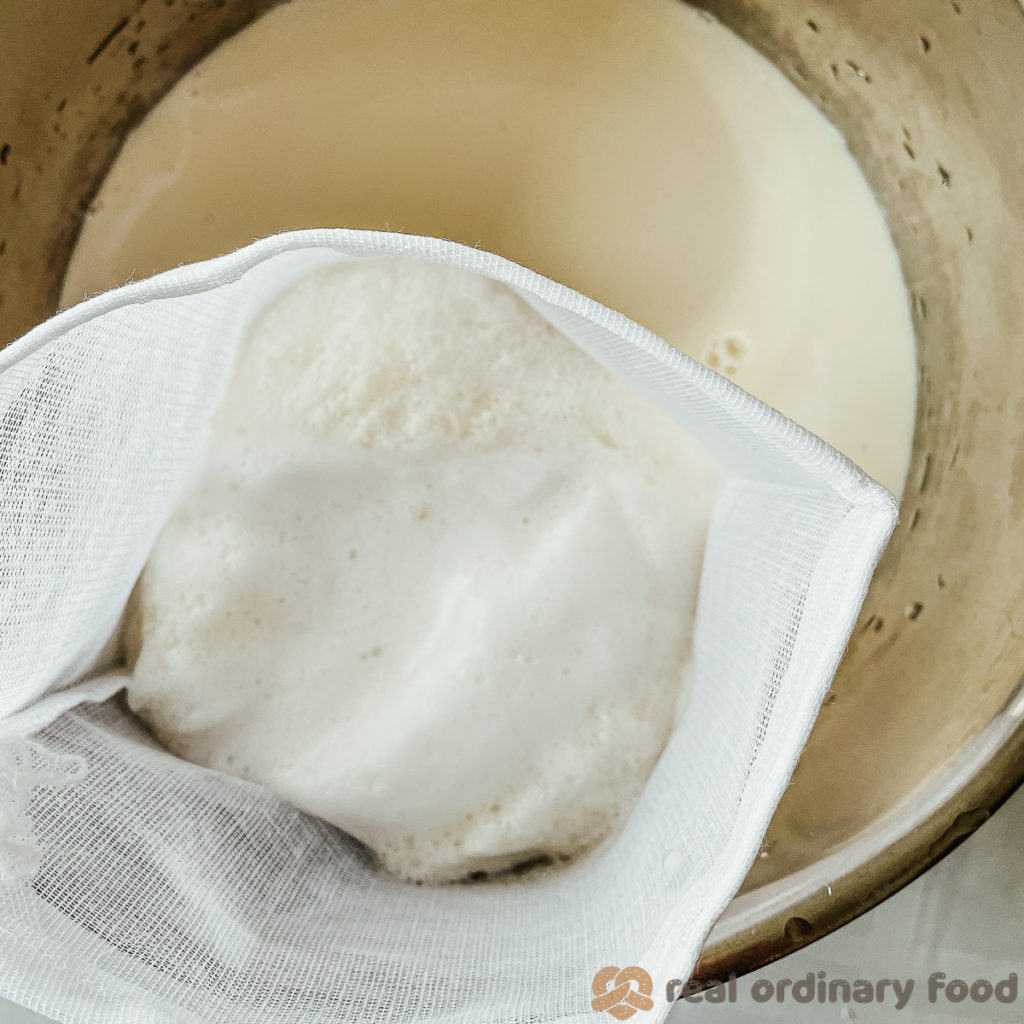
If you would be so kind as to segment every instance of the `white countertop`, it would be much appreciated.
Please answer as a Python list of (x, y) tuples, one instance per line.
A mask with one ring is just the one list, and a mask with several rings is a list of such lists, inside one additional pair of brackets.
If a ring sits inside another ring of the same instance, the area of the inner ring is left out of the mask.
[[(669, 1018), (670, 1024), (787, 1024), (865, 1021), (906, 1024), (997, 1024), (1024, 1021), (1024, 792), (1020, 790), (970, 838), (920, 878), (874, 909), (836, 932), (773, 965), (736, 981), (736, 1003), (678, 1005)], [(916, 982), (902, 1011), (895, 1008), (892, 988), (884, 989), (885, 1003), (860, 1004), (820, 1003), (799, 1004), (791, 998), (790, 986), (784, 989), (784, 1003), (777, 1002), (777, 990), (765, 1003), (754, 1002), (752, 987), (761, 981), (762, 995), (784, 978), (794, 981), (825, 971), (825, 981), (865, 979), (875, 984), (886, 977)], [(971, 983), (980, 978), (995, 983), (1015, 972), (1019, 975), (1018, 996), (1014, 1003), (972, 1002), (969, 990), (962, 1002), (950, 1003), (939, 989), (934, 1004), (929, 1001), (929, 977), (935, 972), (945, 972), (947, 986), (957, 978)]]

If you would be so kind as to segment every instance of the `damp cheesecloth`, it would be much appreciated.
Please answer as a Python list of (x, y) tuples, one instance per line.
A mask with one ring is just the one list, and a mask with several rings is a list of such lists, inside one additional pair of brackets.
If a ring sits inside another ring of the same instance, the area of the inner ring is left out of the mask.
[[(709, 929), (743, 881), (832, 678), (897, 511), (894, 497), (824, 442), (618, 313), (498, 256), (437, 239), (347, 230), (313, 230), (276, 235), (233, 253), (100, 295), (61, 313), (0, 352), (0, 995), (66, 1022), (316, 1023), (321, 1022), (532, 1024), (594, 1020), (594, 974), (636, 965), (652, 979), (653, 993), (639, 1020), (658, 1021), (668, 1013), (665, 982), (689, 976)], [(722, 476), (707, 539), (694, 631), (693, 670), (685, 709), (641, 797), (612, 838), (573, 864), (510, 882), (419, 888), (381, 876), (361, 846), (337, 829), (297, 810), (260, 786), (182, 761), (161, 748), (132, 716), (119, 692), (125, 679), (104, 672), (124, 605), (196, 456), (230, 373), (237, 343), (255, 314), (281, 289), (322, 266), (363, 257), (403, 257), (448, 263), (506, 283), (555, 327), (676, 420), (712, 459)]]

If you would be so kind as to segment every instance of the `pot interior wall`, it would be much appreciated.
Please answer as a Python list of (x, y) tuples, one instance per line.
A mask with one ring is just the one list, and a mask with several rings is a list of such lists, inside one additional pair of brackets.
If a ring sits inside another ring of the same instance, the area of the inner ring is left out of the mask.
[[(808, 868), (902, 805), (988, 725), (1011, 693), (1024, 663), (1024, 448), (1018, 441), (1024, 410), (1024, 347), (1017, 342), (1024, 316), (1024, 191), (1019, 184), (1024, 158), (1024, 12), (1014, 0), (977, 4), (931, 0), (869, 0), (841, 5), (830, 0), (702, 0), (702, 5), (776, 63), (841, 128), (885, 208), (903, 263), (918, 338), (920, 377), (915, 445), (899, 528), (878, 571), (844, 664), (744, 890), (750, 895)], [(221, 41), (273, 5), (276, 0), (79, 0), (11, 0), (0, 9), (0, 346), (54, 312), (63, 274), (84, 211), (125, 135), (182, 74)], [(839, 922), (826, 920), (788, 938), (792, 945)], [(1003, 768), (993, 791), (1006, 792), (1020, 769)], [(878, 869), (891, 883), (901, 872), (893, 865)], [(893, 887), (882, 878), (878, 894)]]

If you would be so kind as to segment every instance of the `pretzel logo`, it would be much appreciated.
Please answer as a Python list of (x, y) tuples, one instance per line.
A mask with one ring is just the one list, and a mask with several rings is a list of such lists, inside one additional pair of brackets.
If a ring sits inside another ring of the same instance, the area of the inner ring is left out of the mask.
[[(595, 1011), (607, 1011), (615, 1018), (622, 1021), (628, 1020), (638, 1011), (646, 1011), (653, 1008), (653, 1002), (649, 997), (653, 989), (653, 984), (650, 975), (640, 967), (632, 966), (620, 969), (614, 966), (607, 966), (598, 971), (593, 978), (592, 989), (595, 997), (590, 1004)], [(637, 987), (634, 992), (630, 982), (635, 982)]]

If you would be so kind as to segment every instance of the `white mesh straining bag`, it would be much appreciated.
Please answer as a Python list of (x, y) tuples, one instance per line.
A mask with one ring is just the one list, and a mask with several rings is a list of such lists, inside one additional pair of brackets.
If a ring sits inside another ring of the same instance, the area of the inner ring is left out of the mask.
[[(455, 244), (408, 236), (320, 229), (279, 235), (232, 254), (110, 292), (65, 311), (0, 353), (0, 994), (67, 1022), (121, 1022), (459, 1022), (483, 1024), (596, 1020), (590, 981), (601, 967), (639, 965), (653, 978), (653, 1007), (637, 1019), (655, 1022), (666, 1015), (665, 981), (689, 974), (706, 934), (741, 882), (799, 754), (847, 640), (877, 558), (895, 522), (895, 500), (832, 448), (617, 313), (501, 258)], [(177, 760), (154, 744), (115, 694), (122, 680), (94, 673), (230, 373), (236, 343), (255, 312), (280, 288), (325, 263), (364, 256), (401, 256), (447, 262), (506, 282), (553, 324), (675, 418), (708, 451), (724, 474), (707, 541), (695, 631), (694, 675), (684, 713), (641, 798), (621, 829), (600, 850), (557, 872), (512, 884), (417, 888), (381, 877), (348, 837), (255, 785)]]

